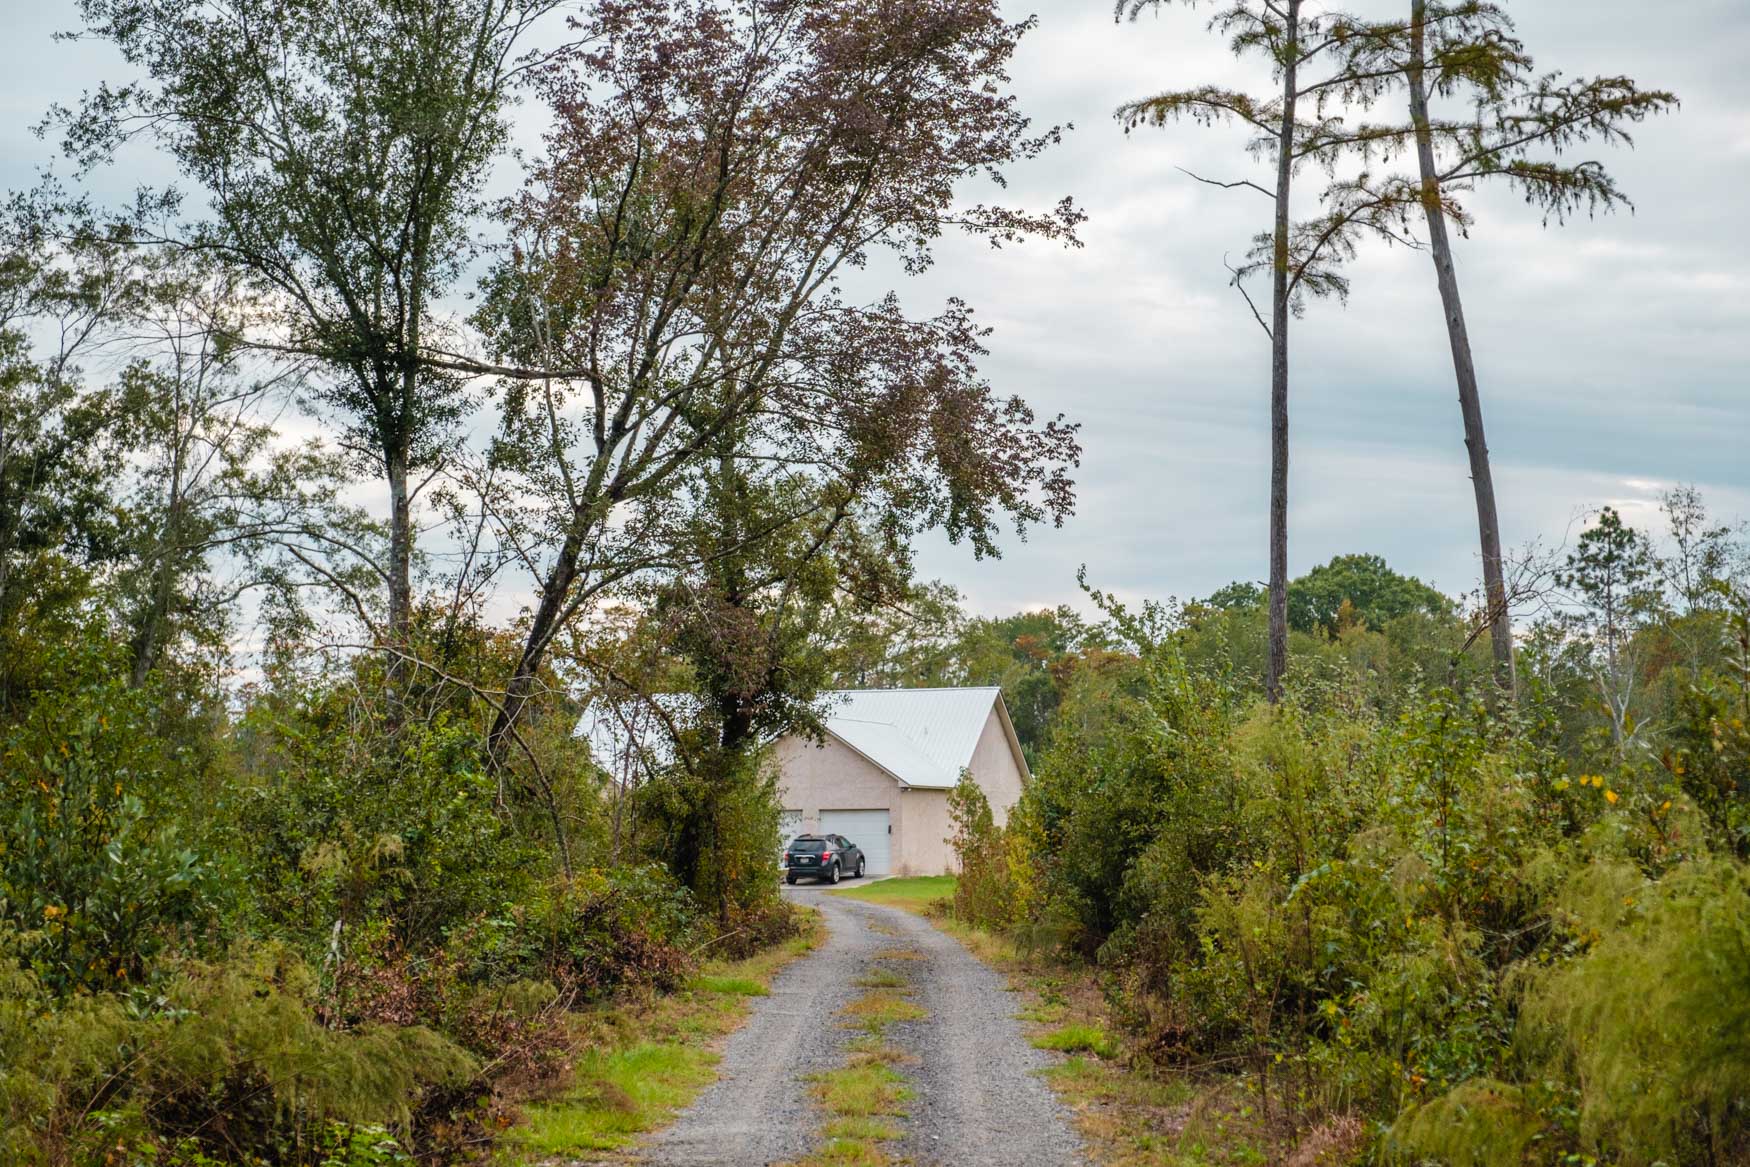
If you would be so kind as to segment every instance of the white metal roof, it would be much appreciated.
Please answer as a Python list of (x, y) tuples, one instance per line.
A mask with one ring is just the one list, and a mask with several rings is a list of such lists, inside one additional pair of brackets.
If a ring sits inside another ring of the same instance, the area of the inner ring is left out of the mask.
[[(993, 707), (1001, 709), (999, 687), (985, 687), (842, 690), (821, 694), (824, 728), (891, 776), (910, 786), (941, 789), (952, 788), (970, 761)], [(636, 782), (647, 768), (661, 768), (674, 762), (674, 746), (663, 721), (651, 705), (682, 721), (697, 709), (698, 699), (687, 695), (664, 694), (617, 704), (592, 701), (580, 721), (578, 732), (588, 740), (595, 761), (621, 782)], [(1004, 710), (999, 716), (1017, 762), (1026, 774), (1025, 763)]]
[(912, 787), (947, 788), (956, 785), (961, 771), (969, 766), (981, 733), (1000, 695), (1000, 688), (989, 687), (859, 690), (836, 691), (824, 695), (825, 729), (889, 773)]

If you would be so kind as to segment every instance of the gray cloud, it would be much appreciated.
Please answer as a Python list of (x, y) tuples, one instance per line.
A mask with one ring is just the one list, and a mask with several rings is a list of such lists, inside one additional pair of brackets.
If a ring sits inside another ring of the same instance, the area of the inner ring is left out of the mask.
[[(1263, 336), (1221, 269), (1269, 219), (1262, 197), (1198, 186), (1178, 166), (1224, 178), (1256, 174), (1236, 132), (1184, 126), (1124, 135), (1110, 117), (1120, 100), (1203, 81), (1257, 85), (1202, 26), (1206, 7), (1115, 26), (1106, 3), (1046, 2), (1014, 68), (1014, 87), (1037, 124), (1076, 123), (1064, 146), (1014, 174), (1005, 199), (1038, 207), (1072, 193), (1090, 212), (1082, 250), (943, 242), (935, 269), (912, 281), (876, 264), (857, 291), (897, 288), (913, 311), (929, 312), (950, 294), (965, 297), (994, 330), (986, 371), (997, 388), (1083, 422), (1086, 451), (1079, 513), (1062, 531), (1039, 530), (988, 564), (931, 539), (921, 553), (925, 571), (958, 584), (986, 612), (1078, 599), (1073, 572), (1085, 562), (1095, 583), (1129, 596), (1193, 595), (1264, 573), (1268, 358)], [(1658, 6), (1609, 1), (1521, 4), (1513, 10), (1541, 65), (1578, 73), (1621, 72), (1680, 93), (1683, 112), (1640, 128), (1636, 151), (1603, 154), (1637, 204), (1636, 212), (1548, 227), (1505, 190), (1478, 193), (1476, 230), (1459, 252), (1508, 542), (1562, 537), (1579, 510), (1611, 501), (1644, 521), (1662, 484), (1696, 482), (1724, 516), (1750, 515), (1750, 246), (1743, 225), (1750, 169), (1750, 11), (1738, 0), (1696, 0)], [(1439, 307), (1425, 255), (1375, 247), (1354, 264), (1349, 305), (1315, 304), (1294, 335), (1291, 569), (1299, 572), (1337, 553), (1369, 550), (1453, 592), (1470, 589), (1477, 574), (1472, 505)], [(47, 43), (62, 16), (43, 8), (9, 14), (0, 97), (0, 175), (9, 187), (28, 183), (49, 147), (26, 132), (51, 101), (69, 101), (115, 65), (100, 46)], [(171, 177), (162, 159), (141, 155), (98, 179), (107, 197)]]

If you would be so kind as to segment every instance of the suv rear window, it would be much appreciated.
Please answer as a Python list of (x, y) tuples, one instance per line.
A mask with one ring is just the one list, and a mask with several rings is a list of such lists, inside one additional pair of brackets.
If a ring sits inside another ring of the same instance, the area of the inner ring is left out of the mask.
[(825, 839), (814, 836), (803, 836), (793, 840), (788, 849), (793, 852), (817, 854), (827, 849), (827, 843)]

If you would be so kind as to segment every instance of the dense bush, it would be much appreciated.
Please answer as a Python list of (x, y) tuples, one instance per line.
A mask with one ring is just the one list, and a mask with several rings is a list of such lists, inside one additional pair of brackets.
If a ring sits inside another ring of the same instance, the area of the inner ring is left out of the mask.
[(364, 726), (345, 727), (340, 710), (318, 702), (287, 714), (271, 707), (254, 710), (249, 726), (258, 772), (236, 792), (236, 844), (251, 872), (277, 890), (255, 904), (276, 932), (301, 938), (312, 958), (369, 921), (384, 922), (402, 947), (414, 949), (439, 942), (448, 929), (524, 894), (553, 866), (549, 852), (500, 810), (498, 783), (484, 771), (477, 732), (446, 714), (390, 734)]
[(1622, 1164), (1736, 1161), (1750, 1153), (1750, 869), (1725, 858), (1701, 858), (1683, 863), (1656, 880), (1631, 862), (1598, 860), (1576, 874), (1557, 902), (1562, 929), (1583, 954), (1530, 979), (1526, 1007), (1530, 1043), (1553, 1072), (1569, 1074), (1576, 1089), (1576, 1131), (1580, 1146), (1596, 1156), (1610, 1153)]
[(478, 1061), (434, 1031), (420, 1026), (373, 1025), (349, 1030), (322, 1025), (315, 1016), (316, 980), (293, 955), (266, 949), (242, 952), (222, 963), (185, 963), (166, 973), (155, 995), (103, 993), (58, 1001), (10, 952), (0, 951), (0, 1152), (7, 1163), (229, 1163), (298, 1166), (334, 1163), (339, 1144), (359, 1144), (345, 1167), (374, 1161), (365, 1153), (392, 1137), (397, 1146), (416, 1147), (433, 1125), (432, 1102), (440, 1112), (454, 1102), (479, 1069)]
[(1016, 925), (1018, 889), (1009, 865), (1010, 848), (1008, 835), (996, 827), (992, 808), (982, 788), (965, 773), (947, 797), (953, 831), (950, 841), (958, 862), (953, 907), (956, 917), (988, 928), (1007, 929)]
[(691, 895), (675, 884), (659, 866), (646, 865), (555, 880), (519, 903), (505, 905), (501, 911), (464, 926), (452, 939), (450, 950), (470, 980), (483, 984), (535, 979), (546, 980), (582, 1000), (596, 999), (624, 988), (674, 989), (684, 980), (692, 963), (689, 952), (704, 936)]
[(780, 907), (774, 870), (779, 811), (775, 776), (760, 750), (724, 751), (709, 743), (683, 752), (690, 755), (685, 765), (676, 765), (643, 784), (636, 793), (634, 810), (641, 849), (691, 892), (696, 902), (715, 910), (718, 930), (726, 936), (748, 929), (762, 933), (789, 917)]
[[(100, 654), (1, 729), (0, 791), (9, 807), (0, 830), (0, 1162), (58, 1167), (112, 1162), (117, 1167), (350, 1167), (463, 1160), (489, 1141), (520, 1098), (562, 1078), (572, 1052), (565, 1011), (682, 985), (702, 951), (748, 951), (789, 935), (797, 923), (776, 895), (768, 847), (742, 841), (752, 892), (709, 914), (664, 864), (645, 862), (633, 847), (622, 864), (566, 874), (548, 827), (559, 812), (585, 841), (604, 811), (595, 774), (550, 774), (576, 804), (534, 806), (512, 773), (490, 773), (463, 701), (395, 722), (355, 700), (347, 683), (276, 681), (198, 750), (181, 743), (209, 731), (154, 686), (130, 686)], [(720, 823), (750, 841), (770, 803), (769, 787), (722, 801)]]
[(1001, 832), (972, 798), (958, 797), (958, 845), (969, 876), (956, 905), (968, 917), (1096, 959), (1135, 1057), (1185, 1069), (1243, 1065), (1263, 1112), (1301, 1119), (1329, 1111), (1371, 1114), (1384, 1158), (1409, 1163), (1617, 1162), (1627, 1164), (1732, 1162), (1750, 1151), (1750, 901), (1750, 871), (1739, 856), (1749, 775), (1740, 715), (1750, 691), (1727, 659), (1660, 678), (1672, 690), (1660, 743), (1627, 751), (1535, 648), (1524, 701), (1517, 711), (1418, 677), (1382, 687), (1361, 644), (1377, 632), (1337, 632), (1334, 657), (1302, 659), (1282, 707), (1263, 707), (1211, 651), (1207, 610), (1136, 619), (1117, 609), (1115, 622), (1135, 649), (1130, 661), (1073, 675), (1032, 785)]
[(216, 921), (216, 872), (190, 848), (156, 805), (173, 779), (173, 751), (150, 730), (150, 695), (101, 682), (44, 697), (0, 742), (0, 883), (0, 918), (18, 928), (29, 965), (45, 983), (59, 990), (142, 983), (156, 955), (175, 938), (206, 930)]

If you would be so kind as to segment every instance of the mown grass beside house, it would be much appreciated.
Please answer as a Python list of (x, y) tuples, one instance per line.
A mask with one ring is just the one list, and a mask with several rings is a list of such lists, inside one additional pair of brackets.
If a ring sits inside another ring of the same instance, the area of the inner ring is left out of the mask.
[(841, 886), (830, 893), (836, 895), (921, 913), (938, 901), (951, 901), (955, 891), (956, 881), (954, 876), (929, 876), (925, 877), (896, 877), (848, 886)]
[(595, 1162), (614, 1161), (644, 1134), (667, 1124), (715, 1079), (721, 1042), (746, 1019), (752, 998), (768, 995), (771, 980), (784, 965), (814, 949), (822, 934), (818, 915), (811, 913), (801, 936), (742, 962), (709, 962), (682, 990), (577, 1014), (570, 1020), (572, 1045), (578, 1051), (564, 1087), (550, 1097), (525, 1106), (521, 1122), (506, 1133), (494, 1163), (506, 1167), (562, 1161), (586, 1154)]

